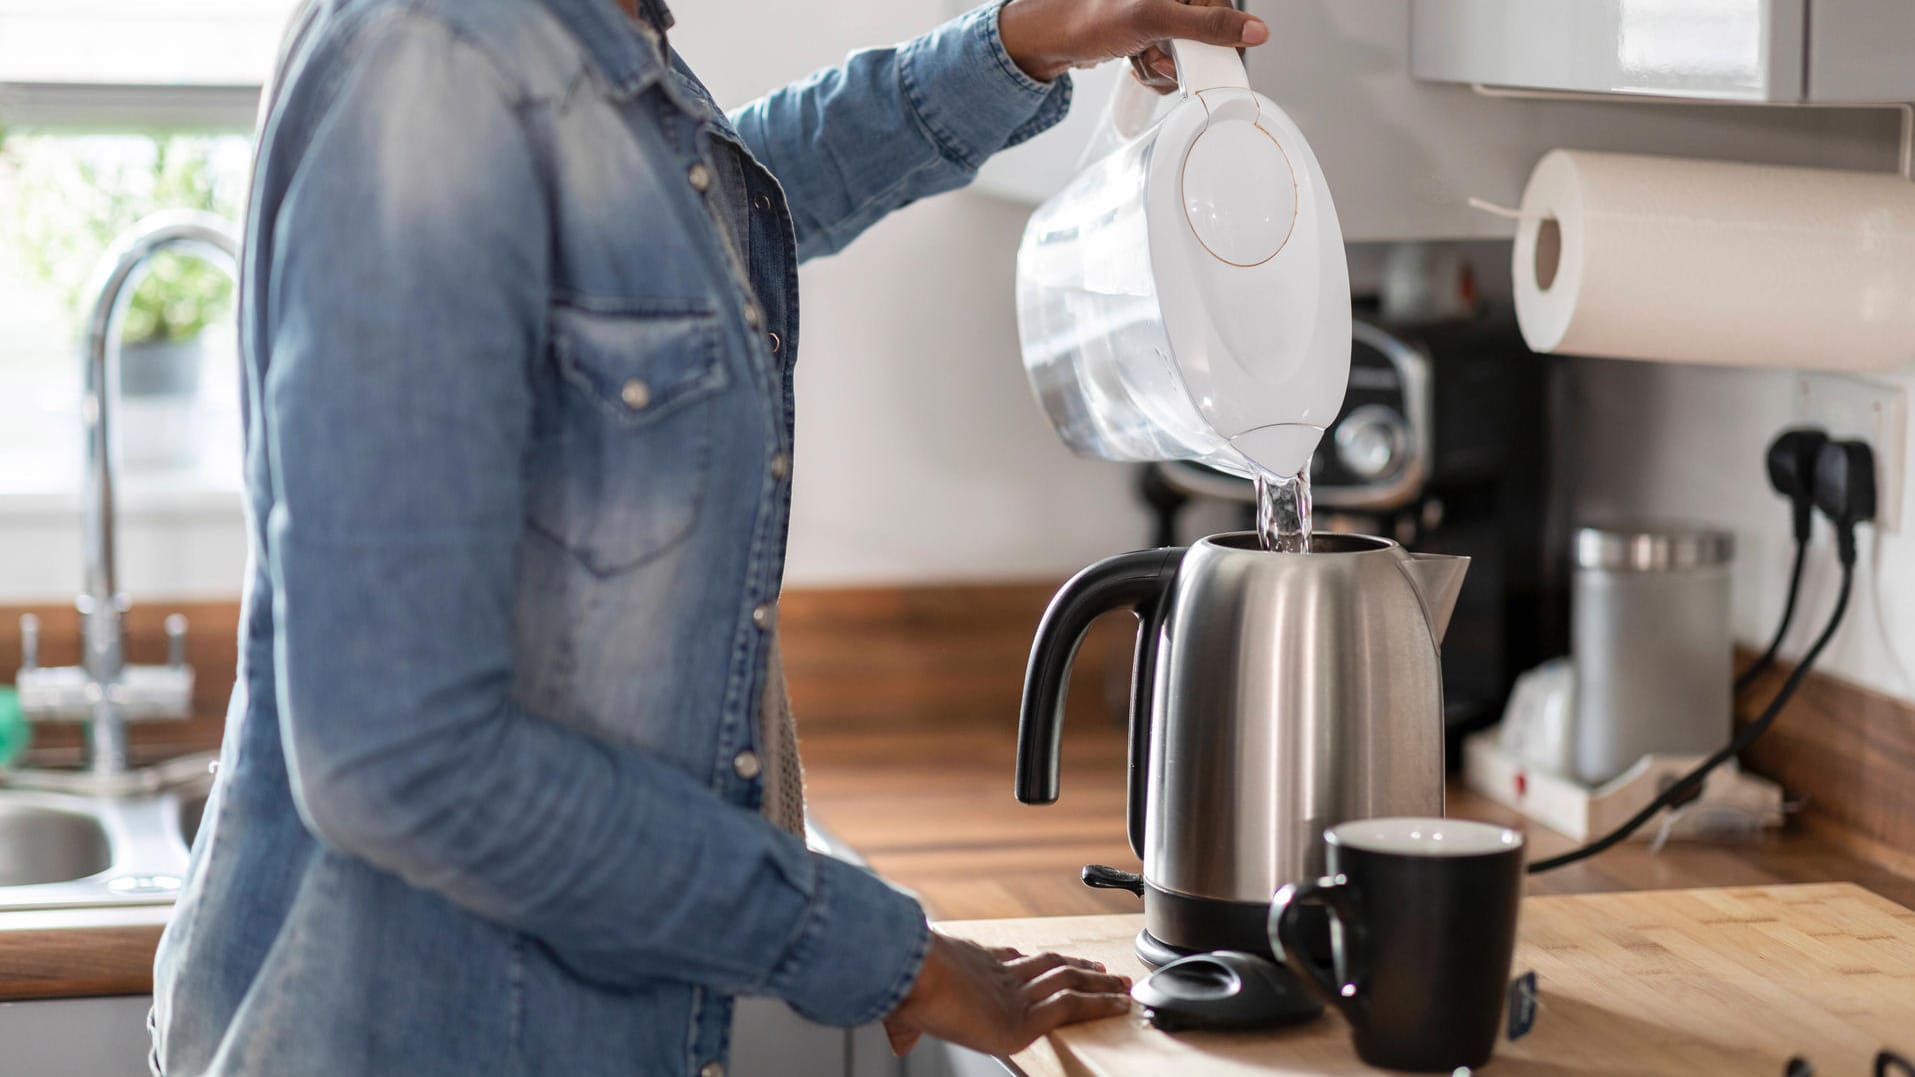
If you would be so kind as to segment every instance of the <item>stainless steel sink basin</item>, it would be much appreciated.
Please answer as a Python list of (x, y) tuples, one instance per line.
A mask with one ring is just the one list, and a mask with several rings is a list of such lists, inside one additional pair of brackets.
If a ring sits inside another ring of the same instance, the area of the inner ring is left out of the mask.
[(93, 816), (75, 811), (0, 801), (0, 888), (72, 881), (105, 871), (112, 863), (112, 850), (105, 828)]
[(183, 780), (171, 775), (157, 791), (112, 796), (23, 788), (0, 788), (0, 910), (170, 903), (177, 896), (185, 875), (190, 844), (199, 827), (211, 781), (205, 759), (177, 770), (198, 776)]

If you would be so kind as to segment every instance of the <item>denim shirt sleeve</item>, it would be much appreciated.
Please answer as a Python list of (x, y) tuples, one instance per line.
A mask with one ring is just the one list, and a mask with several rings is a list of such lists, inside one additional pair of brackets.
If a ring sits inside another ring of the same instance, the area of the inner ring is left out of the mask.
[(801, 259), (836, 252), (885, 214), (919, 199), (967, 184), (988, 156), (1040, 133), (1061, 119), (1070, 105), (1071, 85), (1068, 74), (1048, 84), (1031, 79), (1007, 54), (998, 34), (998, 14), (1004, 0), (996, 0), (901, 46), (855, 52), (845, 63), (751, 103), (730, 117), (742, 140), (781, 183), (790, 203)]
[(260, 413), (273, 483), (265, 536), (277, 638), (278, 705), (296, 803), (309, 828), (332, 850), (367, 861), (478, 915), (539, 940), (579, 977), (618, 988), (671, 979), (734, 994), (775, 994), (815, 1021), (851, 1026), (890, 1012), (915, 980), (929, 934), (918, 903), (859, 869), (820, 855), (662, 760), (529, 714), (513, 698), (515, 568), (526, 499), (521, 467), (533, 409), (529, 371), (544, 342), (551, 242), (548, 208), (511, 84), (479, 51), (427, 16), (405, 13), (366, 31), (282, 201), (261, 216), (272, 225), (264, 314), (268, 352)]

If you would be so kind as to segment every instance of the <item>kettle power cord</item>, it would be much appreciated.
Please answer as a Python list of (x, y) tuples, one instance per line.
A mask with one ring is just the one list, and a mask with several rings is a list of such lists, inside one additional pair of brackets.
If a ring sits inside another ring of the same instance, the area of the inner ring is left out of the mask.
[(1739, 697), (1772, 667), (1795, 614), (1811, 533), (1816, 464), (1822, 449), (1830, 440), (1821, 429), (1798, 427), (1784, 430), (1769, 446), (1765, 455), (1766, 470), (1772, 489), (1789, 499), (1795, 549), (1783, 614), (1772, 638), (1760, 657), (1734, 680), (1733, 694)]
[(1795, 544), (1793, 563), (1782, 617), (1768, 645), (1757, 660), (1735, 678), (1732, 694), (1738, 698), (1757, 682), (1773, 665), (1785, 637), (1791, 625), (1796, 608), (1808, 549), (1808, 541), (1799, 538)]
[(1526, 870), (1530, 875), (1553, 870), (1598, 854), (1624, 841), (1664, 809), (1683, 800), (1700, 787), (1707, 775), (1723, 763), (1738, 755), (1763, 735), (1793, 696), (1841, 624), (1850, 597), (1854, 572), (1852, 562), (1843, 566), (1836, 607), (1826, 626), (1759, 717), (1747, 725), (1728, 743), (1663, 791), (1631, 818), (1601, 838), (1564, 854), (1530, 863)]
[[(1592, 857), (1622, 842), (1666, 808), (1681, 803), (1699, 791), (1708, 774), (1755, 743), (1764, 734), (1787, 705), (1834, 636), (1844, 618), (1852, 592), (1856, 560), (1856, 526), (1875, 517), (1875, 487), (1872, 454), (1866, 443), (1858, 441), (1828, 442), (1819, 449), (1814, 469), (1813, 501), (1831, 520), (1836, 530), (1841, 579), (1835, 607), (1825, 627), (1761, 713), (1734, 736), (1729, 743), (1670, 785), (1628, 820), (1600, 838), (1568, 852), (1528, 864), (1525, 872), (1532, 874), (1546, 872)], [(1790, 606), (1792, 610), (1801, 561), (1798, 555), (1796, 580), (1792, 581)]]

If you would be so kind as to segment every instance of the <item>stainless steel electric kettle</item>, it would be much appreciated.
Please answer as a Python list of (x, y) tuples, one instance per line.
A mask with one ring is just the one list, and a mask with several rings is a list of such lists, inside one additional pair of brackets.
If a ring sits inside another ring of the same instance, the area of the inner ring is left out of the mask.
[(1145, 866), (1141, 877), (1096, 865), (1085, 868), (1086, 884), (1130, 889), (1143, 897), (1146, 927), (1137, 948), (1146, 962), (1157, 965), (1185, 953), (1224, 949), (1269, 954), (1266, 911), (1276, 889), (1323, 874), (1322, 831), (1338, 823), (1371, 816), (1441, 816), (1444, 802), (1444, 726), (1439, 644), (1467, 569), (1468, 558), (1409, 553), (1388, 539), (1318, 533), (1308, 554), (1267, 552), (1250, 533), (1216, 535), (1188, 546), (1120, 554), (1081, 571), (1055, 596), (1040, 622), (1023, 690), (1015, 795), (1029, 805), (1057, 800), (1062, 711), (1073, 657), (1090, 622), (1111, 609), (1132, 608), (1140, 622), (1130, 704), (1128, 839)]

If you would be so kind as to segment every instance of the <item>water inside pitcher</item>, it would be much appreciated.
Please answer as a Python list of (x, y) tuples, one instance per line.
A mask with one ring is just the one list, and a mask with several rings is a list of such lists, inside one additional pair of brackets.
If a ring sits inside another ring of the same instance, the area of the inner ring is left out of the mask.
[[(1239, 475), (1287, 478), (1304, 471), (1322, 433), (1341, 407), (1350, 357), (1349, 287), (1340, 227), (1319, 167), (1301, 133), (1276, 105), (1250, 90), (1235, 52), (1177, 42), (1178, 68), (1186, 73), (1183, 98), (1157, 121), (1094, 160), (1030, 218), (1018, 257), (1018, 315), (1023, 357), (1033, 390), (1063, 441), (1079, 454), (1121, 461), (1196, 460)], [(1126, 83), (1119, 95), (1149, 93)]]

